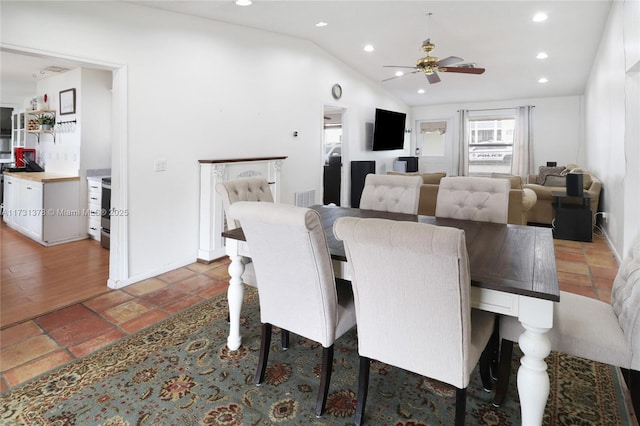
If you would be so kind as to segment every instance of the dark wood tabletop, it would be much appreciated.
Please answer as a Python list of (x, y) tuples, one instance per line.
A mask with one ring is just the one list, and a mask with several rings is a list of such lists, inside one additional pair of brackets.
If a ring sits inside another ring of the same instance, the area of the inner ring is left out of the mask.
[[(332, 258), (346, 262), (345, 250), (341, 241), (336, 240), (333, 231), (333, 224), (340, 217), (380, 218), (394, 220), (419, 222), (442, 226), (448, 226), (464, 230), (470, 265), (471, 278), (473, 286), (554, 301), (559, 301), (560, 297), (556, 268), (552, 230), (548, 228), (507, 224), (500, 224), (423, 216), (330, 206), (312, 206), (320, 214)], [(245, 241), (241, 228), (223, 232), (222, 237)]]

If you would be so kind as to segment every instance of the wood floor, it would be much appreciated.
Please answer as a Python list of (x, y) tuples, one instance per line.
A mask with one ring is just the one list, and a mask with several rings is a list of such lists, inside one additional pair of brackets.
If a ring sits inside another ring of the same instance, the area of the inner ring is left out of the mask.
[(44, 247), (15, 231), (2, 222), (0, 226), (0, 329), (88, 299), (109, 291), (107, 285), (109, 262), (109, 251), (101, 247), (99, 242), (90, 239), (48, 247)]

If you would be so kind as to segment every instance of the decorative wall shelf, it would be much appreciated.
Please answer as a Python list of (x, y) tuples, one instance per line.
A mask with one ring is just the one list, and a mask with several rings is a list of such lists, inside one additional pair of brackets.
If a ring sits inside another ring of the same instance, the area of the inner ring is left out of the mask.
[[(35, 117), (39, 120), (42, 116), (53, 116), (54, 122), (55, 125), (56, 110), (46, 109), (42, 109), (40, 110), (29, 110), (25, 111), (25, 115), (30, 115)], [(53, 129), (51, 130), (27, 130), (27, 133), (36, 135), (38, 145), (40, 142), (40, 136), (43, 134), (51, 134), (53, 138), (53, 142), (56, 143), (56, 133)]]

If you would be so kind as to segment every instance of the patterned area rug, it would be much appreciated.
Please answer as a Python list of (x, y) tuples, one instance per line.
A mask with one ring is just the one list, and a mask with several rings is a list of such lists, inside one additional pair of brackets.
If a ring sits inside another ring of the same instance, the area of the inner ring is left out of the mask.
[[(289, 351), (280, 350), (279, 336), (274, 336), (265, 383), (259, 387), (253, 385), (260, 339), (259, 308), (255, 289), (246, 289), (242, 323), (243, 345), (238, 351), (228, 351), (225, 344), (228, 328), (224, 295), (210, 300), (83, 359), (77, 360), (0, 396), (0, 424), (33, 425), (271, 425), (352, 425), (356, 400), (358, 365), (356, 335), (353, 331), (336, 341), (333, 376), (325, 415), (319, 420), (314, 415), (321, 351), (317, 344), (293, 335)], [(553, 353), (547, 358), (551, 379), (551, 394), (546, 408), (545, 425), (630, 425), (618, 375), (608, 366)], [(455, 392), (448, 386), (377, 362), (372, 364), (365, 422), (370, 425), (416, 426), (453, 424)], [(467, 391), (467, 423), (477, 425), (520, 425), (520, 419), (514, 375), (506, 402), (499, 410), (491, 406), (491, 394), (483, 392), (477, 370)]]

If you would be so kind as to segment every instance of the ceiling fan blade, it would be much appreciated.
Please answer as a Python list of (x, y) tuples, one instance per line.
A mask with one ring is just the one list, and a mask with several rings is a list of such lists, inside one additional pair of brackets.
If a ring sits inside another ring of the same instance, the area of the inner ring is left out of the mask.
[(401, 68), (407, 68), (416, 69), (416, 67), (414, 66), (393, 66), (389, 65), (387, 66), (382, 66), (384, 67)]
[(415, 69), (415, 66), (414, 68), (415, 70), (407, 74), (403, 74), (398, 76), (395, 76), (382, 80), (382, 82), (388, 81), (393, 79), (400, 78), (409, 74), (413, 74), (417, 73), (421, 71), (420, 69)]
[(455, 63), (463, 61), (463, 59), (458, 57), (452, 56), (439, 60), (436, 64), (441, 67), (442, 67)]
[(436, 72), (431, 73), (433, 74), (426, 74), (427, 79), (430, 84), (432, 84), (440, 82), (441, 80)]
[(469, 74), (481, 74), (485, 72), (485, 68), (463, 67), (441, 67), (437, 69), (442, 72), (466, 73)]

